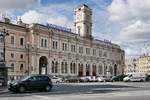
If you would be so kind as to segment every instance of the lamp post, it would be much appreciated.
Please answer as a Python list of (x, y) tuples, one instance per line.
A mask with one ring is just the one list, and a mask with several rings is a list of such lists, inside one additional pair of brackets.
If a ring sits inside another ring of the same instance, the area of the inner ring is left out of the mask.
[(5, 41), (5, 37), (9, 35), (8, 30), (7, 30), (4, 28), (0, 35), (1, 36), (3, 37), (4, 46), (3, 47), (3, 60), (4, 64), (6, 64), (5, 53), (6, 52), (5, 45), (6, 45)]
[(2, 85), (3, 86), (7, 86), (8, 77), (8, 73), (6, 65), (5, 52), (5, 37), (9, 35), (8, 30), (7, 31), (4, 27), (2, 31), (0, 34), (1, 37), (3, 37), (3, 43), (4, 41), (3, 50), (3, 67), (5, 68), (0, 69), (0, 73), (2, 73), (3, 78), (4, 76), (4, 81)]

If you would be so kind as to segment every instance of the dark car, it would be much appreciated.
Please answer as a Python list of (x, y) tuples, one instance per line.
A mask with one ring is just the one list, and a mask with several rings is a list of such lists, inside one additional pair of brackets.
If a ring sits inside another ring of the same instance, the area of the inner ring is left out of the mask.
[(16, 92), (20, 92), (31, 91), (35, 90), (44, 91), (42, 90), (49, 92), (47, 91), (51, 91), (52, 87), (52, 83), (50, 78), (46, 75), (32, 75), (25, 77), (22, 79), (12, 83), (11, 82), (8, 89), (11, 91)]
[(73, 76), (69, 76), (65, 78), (64, 77), (64, 82), (69, 82), (70, 83), (75, 82), (79, 82), (80, 78), (79, 80), (79, 77)]
[(112, 82), (119, 81), (123, 81), (123, 77), (124, 78), (127, 76), (125, 75), (119, 75), (117, 76), (113, 76), (111, 79)]
[(147, 74), (146, 77), (146, 81), (150, 81), (150, 75)]

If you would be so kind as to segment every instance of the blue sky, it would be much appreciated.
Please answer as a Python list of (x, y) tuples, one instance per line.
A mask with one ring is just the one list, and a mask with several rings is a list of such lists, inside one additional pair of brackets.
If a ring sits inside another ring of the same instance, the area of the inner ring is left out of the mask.
[(8, 16), (15, 22), (18, 16), (20, 16), (25, 23), (39, 23), (44, 24), (48, 22), (50, 23), (72, 28), (73, 30), (74, 28), (74, 11), (73, 13), (74, 8), (81, 4), (85, 4), (87, 5), (92, 9), (93, 13), (93, 36), (100, 39), (106, 39), (118, 44), (126, 51), (126, 55), (128, 56), (135, 55), (135, 56), (140, 54), (149, 52), (150, 40), (149, 41), (150, 35), (149, 36), (150, 30), (150, 0), (12, 0), (0, 0), (0, 11), (1, 15), (2, 13)]

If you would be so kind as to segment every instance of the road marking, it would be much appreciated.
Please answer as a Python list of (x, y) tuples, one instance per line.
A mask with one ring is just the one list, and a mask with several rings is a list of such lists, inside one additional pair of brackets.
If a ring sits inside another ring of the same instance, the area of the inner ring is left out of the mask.
[(36, 95), (32, 95), (32, 97), (40, 98), (45, 100), (49, 100), (49, 97), (47, 96)]

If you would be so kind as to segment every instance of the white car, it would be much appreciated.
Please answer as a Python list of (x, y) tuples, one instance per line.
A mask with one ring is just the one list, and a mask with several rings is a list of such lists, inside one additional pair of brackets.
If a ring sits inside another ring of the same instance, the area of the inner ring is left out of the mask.
[(57, 77), (52, 77), (51, 80), (53, 83), (59, 83), (63, 82), (62, 79), (63, 78)]
[(133, 73), (129, 73), (128, 76), (123, 79), (124, 82), (127, 82), (132, 81), (130, 82), (139, 81), (146, 81), (146, 74), (144, 73), (135, 72)]
[(106, 78), (102, 77), (97, 77), (97, 81), (100, 82), (105, 82), (106, 80)]

